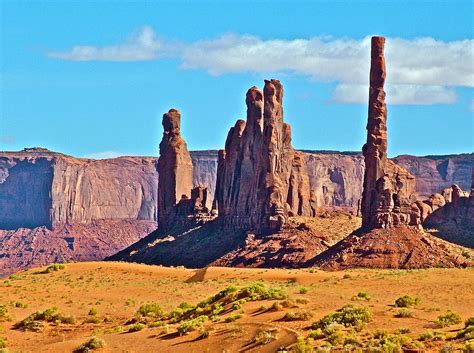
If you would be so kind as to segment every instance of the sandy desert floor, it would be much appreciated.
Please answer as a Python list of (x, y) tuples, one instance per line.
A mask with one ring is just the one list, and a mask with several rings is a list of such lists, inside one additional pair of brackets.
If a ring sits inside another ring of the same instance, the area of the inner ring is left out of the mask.
[[(449, 352), (474, 345), (473, 334), (462, 330), (468, 318), (474, 316), (474, 269), (384, 270), (355, 270), (340, 272), (327, 272), (311, 269), (290, 270), (282, 269), (244, 269), (211, 267), (203, 269), (172, 268), (115, 262), (67, 263), (64, 268), (44, 274), (46, 267), (21, 272), (0, 281), (0, 336), (10, 352), (72, 352), (92, 337), (97, 337), (104, 346), (98, 352), (295, 352), (326, 351), (332, 346), (334, 351), (347, 351), (365, 350), (385, 352), (424, 350)], [(355, 324), (347, 317), (338, 324), (323, 325), (329, 321), (337, 321), (339, 316), (320, 321), (324, 317), (347, 305), (352, 305), (361, 312), (370, 314)], [(16, 324), (33, 313), (56, 307), (59, 314), (49, 322), (45, 318), (35, 320), (40, 324), (28, 326), (28, 320), (21, 325)], [(420, 300), (407, 308), (396, 307), (394, 302), (404, 294)], [(157, 303), (162, 310), (147, 309), (138, 316), (137, 311), (143, 304)], [(253, 295), (249, 288), (265, 289), (262, 295)], [(435, 321), (449, 311), (455, 312), (447, 320)], [(233, 287), (219, 296), (206, 300), (229, 286)], [(174, 310), (185, 301), (181, 311)], [(41, 331), (31, 333), (28, 328)], [(444, 321), (448, 326), (439, 328)]]

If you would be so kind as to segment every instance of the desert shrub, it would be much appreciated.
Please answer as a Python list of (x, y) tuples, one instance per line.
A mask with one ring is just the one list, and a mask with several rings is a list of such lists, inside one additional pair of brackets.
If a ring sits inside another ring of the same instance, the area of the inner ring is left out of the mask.
[(439, 316), (435, 322), (436, 327), (440, 328), (447, 327), (453, 325), (458, 324), (462, 322), (461, 317), (456, 313), (452, 311), (448, 311), (447, 313)]
[(347, 335), (344, 339), (343, 345), (346, 346), (361, 346), (361, 342), (358, 339), (358, 338), (352, 335), (348, 336)]
[(344, 343), (345, 333), (342, 331), (335, 331), (326, 337), (328, 342), (332, 344), (333, 345), (340, 345)]
[(296, 353), (311, 353), (315, 350), (314, 349), (312, 345), (311, 346), (312, 340), (310, 337), (308, 340), (306, 340), (302, 337), (298, 337), (297, 340), (296, 344), (292, 347), (292, 351)]
[(305, 294), (308, 293), (308, 289), (304, 287), (302, 287), (299, 289), (299, 293), (301, 294)]
[(337, 311), (329, 314), (324, 317), (318, 321), (312, 324), (312, 328), (315, 329), (320, 328), (324, 330), (329, 324), (335, 323), (343, 325), (347, 327), (354, 326), (359, 326), (365, 324), (371, 320), (371, 314), (368, 309), (368, 308), (360, 306), (346, 305)]
[(402, 318), (410, 318), (414, 316), (413, 312), (409, 310), (405, 309), (400, 309), (395, 315), (395, 317)]
[(260, 300), (275, 299), (279, 300), (288, 298), (288, 296), (282, 289), (276, 288), (269, 288), (259, 281), (248, 286), (241, 289), (238, 294), (238, 297), (243, 298), (248, 298), (253, 301)]
[(294, 301), (296, 301), (296, 303), (301, 304), (307, 304), (309, 303), (309, 299), (305, 298), (298, 298)]
[(468, 340), (473, 339), (474, 339), (474, 325), (470, 325), (461, 330), (457, 333), (456, 338), (463, 338)]
[(136, 311), (137, 316), (147, 317), (160, 318), (164, 315), (164, 312), (160, 305), (156, 303), (148, 303), (138, 307), (140, 308)]
[(98, 310), (95, 308), (90, 308), (89, 312), (88, 313), (89, 316), (96, 316), (98, 314)]
[(195, 309), (193, 305), (186, 303), (188, 302), (183, 302), (175, 309), (167, 315), (168, 317), (173, 318), (179, 318), (186, 314), (187, 313)]
[(165, 326), (165, 322), (161, 321), (155, 321), (157, 322), (153, 322), (149, 324), (148, 323), (148, 327), (152, 328), (161, 327)]
[(234, 314), (230, 314), (224, 321), (227, 323), (233, 322), (237, 320), (238, 319), (242, 318), (243, 316), (242, 314), (232, 313)]
[(4, 340), (1, 336), (0, 338), (0, 348), (7, 348), (7, 344), (5, 340), (5, 338)]
[(448, 344), (444, 345), (440, 350), (440, 353), (454, 353), (455, 351), (455, 347), (450, 344)]
[(28, 304), (17, 301), (12, 301), (11, 304), (14, 308), (27, 308), (28, 306)]
[(253, 340), (253, 342), (260, 345), (264, 345), (269, 343), (277, 339), (277, 331), (278, 330), (275, 329), (271, 330), (262, 330), (258, 331)]
[(199, 334), (198, 339), (204, 339), (209, 337), (210, 333), (209, 329), (203, 326), (199, 330)]
[(405, 345), (411, 343), (411, 339), (406, 336), (394, 334), (390, 334), (383, 330), (379, 330), (374, 333), (372, 340), (368, 343), (368, 351), (371, 352), (395, 353), (402, 352)]
[(469, 340), (463, 345), (462, 349), (463, 353), (473, 353), (474, 351), (474, 340)]
[(78, 353), (87, 353), (94, 350), (105, 347), (105, 342), (101, 339), (97, 337), (92, 337), (80, 346), (73, 352)]
[(465, 327), (472, 326), (474, 326), (474, 317), (469, 317), (465, 322)]
[(140, 331), (145, 328), (145, 325), (141, 323), (136, 323), (132, 325), (131, 325), (128, 330), (128, 332), (136, 332)]
[(0, 322), (5, 321), (10, 321), (10, 319), (11, 319), (7, 309), (6, 305), (0, 305)]
[(95, 316), (94, 316), (87, 318), (84, 322), (84, 323), (88, 323), (97, 324), (101, 323), (102, 321), (99, 317)]
[(316, 339), (320, 339), (325, 337), (325, 335), (320, 328), (319, 328), (315, 330), (311, 330), (308, 336), (309, 338)]
[(425, 332), (423, 333), (419, 336), (418, 340), (423, 341), (425, 341), (433, 339), (434, 336), (433, 333), (429, 332)]
[(192, 331), (194, 331), (203, 327), (204, 322), (208, 319), (208, 317), (203, 315), (194, 319), (182, 321), (177, 328), (177, 331), (180, 336)]
[(371, 299), (369, 293), (365, 291), (362, 291), (357, 294), (357, 295), (352, 297), (351, 300), (355, 301), (358, 300), (365, 300), (369, 301)]
[(66, 269), (64, 264), (51, 264), (53, 265), (49, 265), (43, 272), (44, 273), (50, 273)]
[(66, 316), (59, 312), (57, 308), (53, 307), (42, 311), (38, 311), (32, 314), (14, 325), (14, 328), (37, 332), (41, 331), (45, 326), (40, 322), (48, 322), (56, 324), (74, 324), (76, 319), (72, 316)]
[(412, 297), (407, 295), (405, 295), (399, 298), (395, 301), (395, 305), (396, 307), (400, 307), (407, 308), (412, 306), (417, 305), (420, 303), (420, 299), (416, 297)]
[(222, 290), (213, 296), (208, 298), (197, 305), (197, 307), (204, 307), (221, 299), (228, 296), (232, 293), (236, 292), (237, 288), (233, 286), (230, 286)]
[(285, 314), (283, 318), (283, 320), (288, 321), (305, 321), (311, 319), (313, 315), (310, 311), (304, 310), (300, 311), (298, 311), (294, 312), (290, 311)]
[(398, 333), (402, 334), (406, 334), (410, 333), (411, 330), (408, 328), (399, 328), (398, 331)]

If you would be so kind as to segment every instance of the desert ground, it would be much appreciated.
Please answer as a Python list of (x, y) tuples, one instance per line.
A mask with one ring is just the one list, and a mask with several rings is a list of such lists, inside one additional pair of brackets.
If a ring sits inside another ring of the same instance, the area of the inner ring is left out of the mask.
[[(474, 269), (378, 270), (350, 270), (342, 272), (326, 272), (315, 269), (248, 269), (211, 267), (200, 269), (191, 269), (116, 262), (91, 262), (87, 263), (70, 263), (63, 266), (35, 268), (12, 275), (0, 281), (0, 337), (8, 352), (151, 352), (304, 352), (336, 350), (384, 352), (411, 351), (434, 351), (453, 352), (459, 348), (472, 353), (472, 329), (465, 329), (466, 321), (474, 316)], [(93, 337), (97, 337), (89, 346), (103, 346), (97, 350), (80, 347)], [(411, 296), (406, 300), (395, 301), (402, 296)], [(326, 317), (351, 304), (338, 314)], [(43, 312), (55, 306), (55, 311)], [(26, 318), (39, 311), (35, 317)]]

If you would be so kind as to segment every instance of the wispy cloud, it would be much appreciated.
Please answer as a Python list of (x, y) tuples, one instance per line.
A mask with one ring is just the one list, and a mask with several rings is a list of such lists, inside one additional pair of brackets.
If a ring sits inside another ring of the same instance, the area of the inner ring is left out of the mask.
[[(388, 85), (385, 89), (387, 94), (386, 99), (387, 103), (392, 104), (422, 105), (441, 104), (452, 104), (458, 101), (455, 89), (442, 86), (418, 85), (396, 85)], [(333, 92), (332, 101), (337, 103), (354, 104), (364, 104), (368, 102), (368, 92), (369, 90), (367, 85), (349, 84), (338, 84)]]
[(82, 156), (82, 158), (97, 159), (107, 159), (114, 158), (126, 155), (126, 154), (115, 151), (100, 151), (102, 152), (97, 152), (89, 154)]
[(153, 60), (161, 57), (167, 53), (163, 48), (164, 43), (157, 39), (155, 32), (151, 27), (145, 26), (140, 30), (132, 34), (124, 44), (112, 45), (99, 48), (87, 45), (78, 45), (67, 51), (54, 51), (48, 52), (48, 57), (74, 61), (138, 61)]
[[(151, 27), (145, 27), (140, 31), (134, 34), (123, 44), (102, 47), (86, 46), (75, 46), (71, 50), (49, 52), (48, 56), (66, 60), (89, 61), (97, 60), (106, 61), (129, 61), (158, 60), (165, 57), (179, 60), (182, 68), (204, 70), (212, 75), (243, 72), (269, 74), (285, 72), (305, 76), (314, 81), (339, 83), (333, 95), (335, 102), (362, 103), (362, 93), (356, 86), (363, 85), (367, 86), (370, 60), (370, 37), (360, 39), (325, 37), (318, 37), (288, 40), (278, 39), (263, 40), (257, 36), (228, 34), (213, 39), (201, 40), (190, 43), (170, 43), (164, 40), (159, 40)], [(474, 40), (470, 39), (447, 42), (439, 41), (432, 38), (421, 38), (409, 40), (398, 38), (387, 38), (386, 53), (388, 71), (387, 83), (390, 87), (391, 100), (392, 104), (450, 104), (456, 102), (456, 94), (453, 88), (459, 86), (474, 87), (473, 52)], [(343, 94), (351, 91), (360, 95), (343, 99)]]
[(9, 144), (14, 143), (16, 139), (15, 136), (3, 135), (1, 136), (0, 137), (0, 142), (5, 144)]

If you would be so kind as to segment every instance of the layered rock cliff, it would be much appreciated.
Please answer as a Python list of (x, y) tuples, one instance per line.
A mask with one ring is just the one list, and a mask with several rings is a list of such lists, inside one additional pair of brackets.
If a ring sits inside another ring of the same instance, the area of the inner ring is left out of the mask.
[[(106, 218), (110, 215), (116, 218), (136, 218), (144, 220), (158, 221), (156, 212), (158, 177), (156, 169), (157, 157), (124, 157), (102, 160), (79, 159), (53, 152), (29, 150), (21, 152), (0, 152), (0, 229), (33, 228), (37, 226), (52, 227), (53, 223), (77, 222), (85, 224), (92, 220)], [(311, 191), (316, 199), (318, 207), (342, 208), (355, 213), (362, 193), (362, 182), (364, 170), (363, 154), (357, 153), (318, 151), (303, 151), (307, 166)], [(471, 186), (471, 167), (474, 163), (474, 153), (457, 155), (420, 157), (405, 155), (397, 157), (391, 160), (405, 168), (416, 177), (416, 188), (419, 201), (426, 199), (431, 195), (457, 183), (462, 190), (469, 190)], [(208, 191), (206, 206), (211, 209), (217, 175), (218, 151), (190, 151), (193, 165), (193, 185), (207, 187)], [(53, 205), (53, 194), (56, 201)]]

